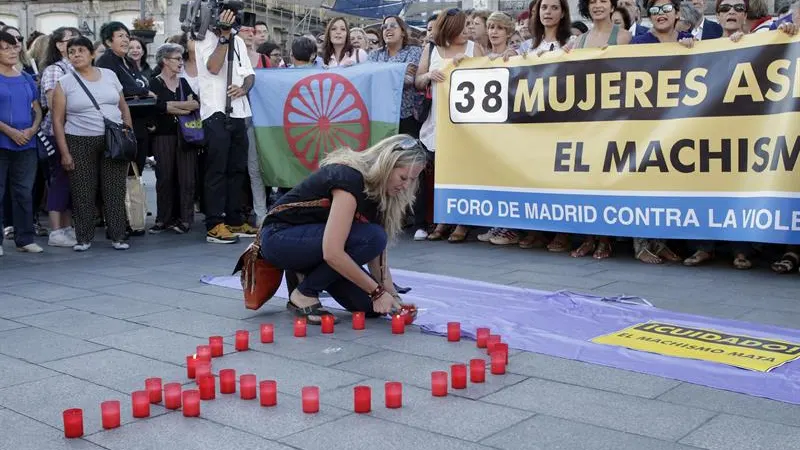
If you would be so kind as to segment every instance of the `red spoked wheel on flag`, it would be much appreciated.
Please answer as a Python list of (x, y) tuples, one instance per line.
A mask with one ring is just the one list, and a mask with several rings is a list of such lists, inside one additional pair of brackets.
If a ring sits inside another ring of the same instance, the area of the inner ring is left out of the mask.
[(333, 73), (322, 73), (306, 77), (298, 81), (291, 89), (284, 105), (284, 134), (289, 146), (301, 164), (309, 170), (317, 170), (319, 162), (327, 153), (345, 146), (359, 151), (365, 149), (369, 143), (370, 127), (369, 116), (365, 103), (353, 84), (343, 76)]

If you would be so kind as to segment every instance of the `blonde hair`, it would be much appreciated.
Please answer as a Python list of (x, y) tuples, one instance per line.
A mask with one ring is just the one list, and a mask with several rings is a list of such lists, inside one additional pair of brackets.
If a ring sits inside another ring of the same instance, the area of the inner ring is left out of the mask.
[(44, 70), (47, 53), (50, 40), (50, 35), (41, 35), (36, 38), (31, 45), (28, 54), (31, 60), (35, 61), (37, 67), (40, 72)]
[(510, 16), (502, 12), (495, 12), (490, 15), (486, 21), (488, 27), (488, 23), (495, 23), (499, 25), (506, 30), (508, 38), (511, 38), (515, 31), (515, 24)]
[(411, 181), (407, 189), (393, 196), (387, 195), (387, 186), (393, 169), (400, 167), (407, 167), (417, 165), (424, 167), (427, 161), (425, 151), (421, 145), (416, 145), (412, 148), (406, 149), (400, 147), (402, 142), (414, 140), (411, 136), (402, 134), (386, 138), (374, 145), (360, 152), (355, 151), (349, 148), (342, 148), (328, 154), (320, 163), (320, 167), (335, 164), (345, 165), (357, 170), (364, 176), (365, 193), (368, 198), (378, 203), (381, 223), (385, 230), (390, 241), (394, 240), (402, 231), (405, 215), (413, 204), (418, 184), (417, 178)]

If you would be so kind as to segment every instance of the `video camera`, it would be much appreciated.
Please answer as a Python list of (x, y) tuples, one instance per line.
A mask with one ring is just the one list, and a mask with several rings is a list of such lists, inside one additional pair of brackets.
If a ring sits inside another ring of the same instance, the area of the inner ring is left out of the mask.
[[(190, 0), (181, 5), (180, 14), (181, 27), (184, 32), (192, 32), (196, 40), (204, 40), (207, 30), (228, 29), (233, 29), (237, 31), (243, 26), (254, 27), (256, 17), (254, 13), (243, 12), (244, 4), (242, 1), (223, 0)], [(233, 11), (236, 17), (233, 26), (224, 26), (219, 23), (219, 16), (225, 10)]]

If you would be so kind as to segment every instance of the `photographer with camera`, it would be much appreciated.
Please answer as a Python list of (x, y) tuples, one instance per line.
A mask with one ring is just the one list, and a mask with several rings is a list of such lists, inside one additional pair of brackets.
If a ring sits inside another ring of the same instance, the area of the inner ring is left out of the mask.
[(195, 48), (198, 64), (198, 76), (201, 95), (201, 116), (207, 144), (207, 153), (205, 175), (206, 242), (223, 244), (236, 243), (239, 237), (255, 237), (257, 230), (244, 221), (241, 209), (243, 202), (243, 186), (247, 171), (248, 155), (248, 143), (246, 119), (252, 116), (247, 94), (253, 85), (255, 76), (244, 40), (237, 36), (232, 29), (237, 23), (237, 11), (228, 8), (221, 11), (218, 23), (201, 40), (199, 35)]

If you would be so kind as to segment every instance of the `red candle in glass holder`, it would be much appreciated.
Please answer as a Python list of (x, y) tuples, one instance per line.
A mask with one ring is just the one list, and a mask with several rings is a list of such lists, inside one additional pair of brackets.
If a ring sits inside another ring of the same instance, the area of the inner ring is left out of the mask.
[(315, 386), (308, 387), (303, 387), (301, 395), (302, 401), (302, 408), (304, 413), (317, 413), (319, 410), (319, 388)]
[(391, 324), (391, 328), (392, 334), (404, 334), (405, 323), (405, 319), (399, 314), (392, 315)]
[(71, 409), (63, 410), (64, 433), (66, 438), (80, 438), (83, 434), (83, 415), (82, 409), (75, 408)]
[(196, 376), (196, 366), (197, 360), (196, 355), (190, 355), (186, 357), (187, 363), (187, 377), (193, 380)]
[(201, 360), (198, 359), (195, 364), (195, 379), (198, 380), (202, 376), (206, 376), (211, 374), (211, 363), (207, 361)]
[(181, 402), (182, 388), (181, 384), (177, 383), (169, 383), (164, 385), (164, 404), (167, 409), (177, 409), (181, 407)]
[(200, 395), (200, 400), (211, 400), (215, 399), (216, 387), (216, 383), (214, 375), (206, 375), (204, 376), (198, 376), (199, 389)]
[(385, 400), (386, 408), (402, 408), (402, 384), (399, 382), (385, 382)]
[(501, 342), (501, 336), (497, 335), (489, 335), (486, 346), (487, 350), (487, 354), (489, 354), (490, 355), (494, 348), (494, 345)]
[(505, 357), (501, 352), (494, 352), (491, 356), (491, 373), (494, 375), (500, 375), (505, 374), (506, 370)]
[(150, 413), (150, 395), (148, 391), (136, 391), (132, 393), (132, 400), (133, 418), (142, 418), (149, 417)]
[(156, 404), (162, 402), (162, 382), (161, 378), (149, 378), (145, 380), (145, 389), (149, 394), (150, 402)]
[(448, 387), (448, 376), (447, 372), (443, 371), (433, 371), (431, 377), (432, 395), (439, 397), (447, 395)]
[(447, 338), (449, 342), (455, 342), (460, 341), (460, 322), (448, 322), (447, 327)]
[(467, 385), (467, 369), (465, 364), (455, 364), (451, 366), (451, 385), (453, 389), (466, 389)]
[(249, 348), (249, 332), (246, 330), (237, 330), (235, 337), (235, 349), (238, 351), (247, 351)]
[(120, 402), (116, 399), (111, 401), (105, 401), (101, 403), (101, 411), (102, 427), (105, 429), (111, 429), (119, 427), (121, 422), (120, 411)]
[(352, 328), (355, 330), (365, 330), (365, 313), (362, 311), (352, 312)]
[(211, 353), (211, 347), (208, 345), (198, 345), (196, 351), (197, 359), (203, 361), (211, 361), (212, 354)]
[(470, 362), (470, 381), (473, 383), (481, 383), (485, 382), (485, 378), (486, 364), (484, 359), (471, 359)]
[(260, 397), (260, 402), (261, 406), (269, 407), (277, 405), (277, 384), (275, 380), (264, 380), (259, 383)]
[(478, 348), (485, 348), (487, 344), (487, 340), (490, 334), (490, 328), (477, 328), (476, 333), (476, 343)]
[(509, 348), (507, 343), (503, 343), (501, 342), (496, 344), (495, 344), (493, 348), (493, 352), (498, 352), (503, 354), (505, 359), (505, 364), (508, 365), (508, 358)]
[(211, 358), (219, 357), (223, 356), (224, 351), (223, 348), (223, 336), (210, 336), (209, 339), (209, 345), (211, 352)]
[(371, 410), (371, 388), (368, 386), (355, 386), (354, 389), (354, 413), (369, 413)]
[(330, 315), (323, 315), (321, 318), (321, 332), (324, 334), (330, 334), (334, 333), (334, 316)]
[(260, 327), (260, 337), (261, 343), (273, 343), (274, 339), (274, 324), (262, 324)]
[(187, 390), (182, 393), (182, 397), (183, 415), (186, 417), (198, 417), (200, 414), (200, 401), (201, 399), (199, 390)]
[(294, 324), (294, 337), (305, 337), (306, 333), (307, 323), (305, 318), (296, 318)]
[(257, 398), (257, 380), (256, 375), (252, 374), (246, 374), (240, 376), (240, 398), (245, 400), (249, 400)]
[(220, 394), (231, 394), (236, 392), (236, 371), (233, 369), (223, 369), (219, 371), (220, 385)]

